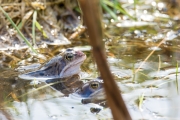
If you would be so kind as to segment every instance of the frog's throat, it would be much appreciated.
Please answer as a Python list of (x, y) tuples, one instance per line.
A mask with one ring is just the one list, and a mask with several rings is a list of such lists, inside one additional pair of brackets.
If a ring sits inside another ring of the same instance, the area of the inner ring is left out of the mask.
[(80, 67), (82, 63), (83, 63), (86, 58), (86, 57), (85, 53), (84, 55), (76, 59), (72, 62), (68, 63), (63, 69), (60, 74), (60, 77), (67, 77), (72, 75), (77, 74), (80, 72)]

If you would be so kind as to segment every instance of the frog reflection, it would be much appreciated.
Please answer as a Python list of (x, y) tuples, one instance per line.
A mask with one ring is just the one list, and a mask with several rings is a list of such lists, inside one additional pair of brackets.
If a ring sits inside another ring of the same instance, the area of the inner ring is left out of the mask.
[(46, 80), (45, 82), (50, 85), (51, 88), (57, 91), (61, 92), (66, 95), (68, 95), (72, 93), (73, 93), (82, 86), (83, 86), (84, 82), (83, 84), (83, 81), (81, 81), (79, 75), (76, 74), (76, 75), (71, 76), (66, 78), (62, 78), (50, 79)]

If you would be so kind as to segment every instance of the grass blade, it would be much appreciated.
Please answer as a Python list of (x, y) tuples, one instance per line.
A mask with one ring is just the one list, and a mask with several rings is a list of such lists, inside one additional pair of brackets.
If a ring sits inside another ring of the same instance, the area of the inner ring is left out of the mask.
[(102, 8), (108, 12), (115, 20), (119, 20), (118, 19), (115, 13), (103, 2), (101, 2), (101, 4)]
[(44, 30), (43, 30), (41, 25), (36, 21), (35, 24), (39, 31), (41, 31), (44, 37), (47, 38), (48, 38), (48, 37)]
[(0, 5), (0, 11), (2, 11), (5, 16), (10, 22), (15, 29), (16, 29), (18, 33), (25, 42), (31, 49), (33, 52), (37, 53), (37, 52), (30, 43), (25, 37), (16, 25), (9, 16), (3, 9)]
[(33, 18), (32, 27), (32, 35), (33, 41), (33, 45), (37, 45), (36, 44), (35, 40), (36, 42), (35, 37), (35, 25), (37, 17), (37, 11), (35, 10), (33, 14)]
[(178, 84), (178, 63), (177, 61), (176, 70), (176, 84), (177, 92), (179, 95)]
[(144, 98), (144, 93), (142, 93), (142, 94), (139, 98), (139, 105), (138, 106), (141, 111), (142, 109), (142, 105)]
[(111, 7), (116, 9), (117, 10), (118, 10), (125, 15), (129, 16), (131, 19), (135, 20), (137, 20), (133, 17), (127, 12), (126, 11), (120, 4), (116, 2), (114, 3), (110, 1), (104, 0), (103, 3)]

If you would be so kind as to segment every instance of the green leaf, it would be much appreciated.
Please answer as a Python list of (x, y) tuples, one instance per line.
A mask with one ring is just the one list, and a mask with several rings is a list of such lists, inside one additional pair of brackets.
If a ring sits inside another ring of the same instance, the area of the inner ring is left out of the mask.
[(142, 93), (142, 94), (139, 98), (139, 106), (138, 106), (140, 110), (142, 109), (142, 105), (144, 97), (144, 93)]
[(44, 37), (48, 38), (48, 37), (44, 30), (43, 30), (41, 25), (36, 21), (35, 24), (39, 31), (40, 30), (41, 31)]
[(135, 20), (135, 18), (130, 15), (121, 5), (122, 4), (120, 4), (116, 2), (114, 3), (110, 1), (104, 0), (103, 1), (103, 3), (115, 9), (120, 11), (121, 12), (125, 15), (129, 16), (131, 19)]
[(108, 12), (115, 20), (119, 20), (118, 19), (115, 13), (103, 2), (101, 2), (101, 4), (102, 8)]
[(177, 93), (179, 94), (178, 81), (178, 62), (177, 60), (176, 69), (176, 85)]

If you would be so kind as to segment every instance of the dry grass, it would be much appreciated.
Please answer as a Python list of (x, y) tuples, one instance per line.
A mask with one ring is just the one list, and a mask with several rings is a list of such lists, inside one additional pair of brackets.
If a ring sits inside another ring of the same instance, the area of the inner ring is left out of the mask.
[[(77, 17), (78, 12), (76, 11), (77, 5), (76, 1), (72, 1), (68, 0), (64, 1), (65, 0), (59, 0), (55, 1), (49, 0), (43, 0), (39, 2), (33, 1), (34, 0), (29, 1), (25, 0), (20, 2), (17, 0), (10, 0), (6, 1), (0, 1), (1, 6), (5, 12), (9, 15), (12, 20), (25, 36), (26, 37), (30, 39), (30, 40), (32, 44), (32, 39), (37, 42), (41, 42), (41, 39), (47, 39), (46, 37), (48, 36), (48, 39), (53, 39), (53, 36), (54, 37), (58, 36), (59, 33), (65, 33), (63, 32), (69, 33), (67, 32), (72, 33), (73, 29), (79, 25), (79, 23)], [(12, 36), (8, 38), (10, 42), (11, 39), (19, 39), (19, 38), (16, 32), (11, 32), (14, 28), (11, 24), (3, 14), (4, 13), (0, 12), (1, 17), (0, 20), (0, 35)], [(33, 14), (36, 13), (37, 11), (37, 18), (35, 19), (41, 26), (43, 30), (43, 31), (36, 29), (33, 31), (33, 23), (34, 19)], [(45, 32), (47, 35), (47, 36), (45, 36)], [(36, 33), (35, 35), (32, 33)]]

